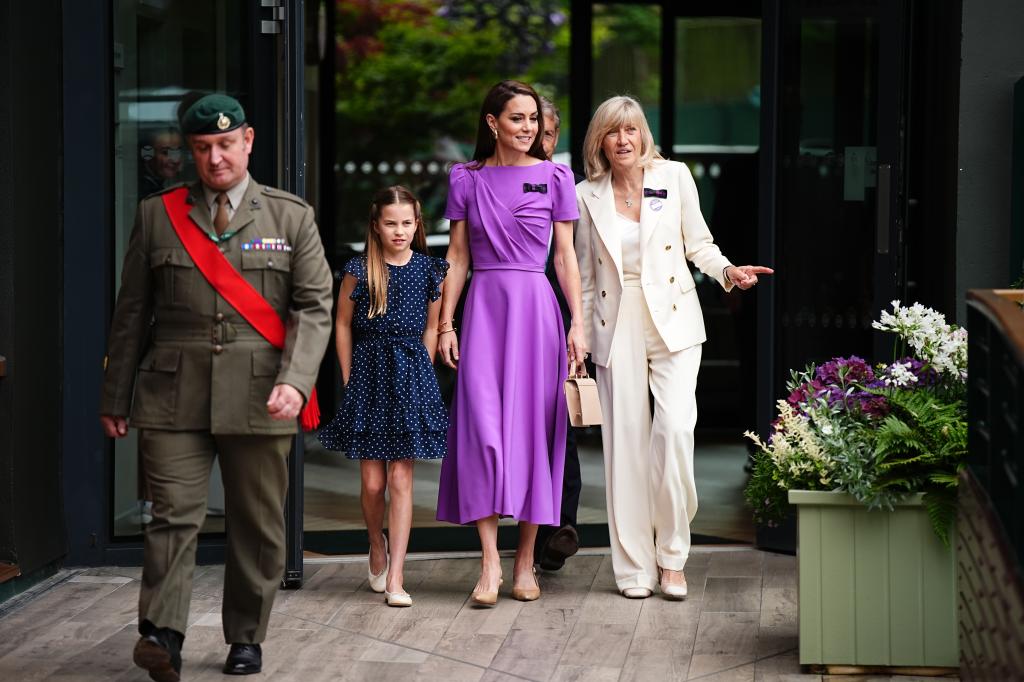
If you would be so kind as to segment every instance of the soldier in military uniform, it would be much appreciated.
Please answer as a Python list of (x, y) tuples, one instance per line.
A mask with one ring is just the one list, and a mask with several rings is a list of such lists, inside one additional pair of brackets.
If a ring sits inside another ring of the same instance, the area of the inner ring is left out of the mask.
[[(268, 619), (285, 563), (284, 503), (287, 484), (287, 460), (299, 413), (311, 394), (331, 328), (332, 280), (311, 207), (294, 195), (256, 183), (247, 170), (254, 134), (238, 101), (215, 93), (195, 101), (182, 115), (182, 130), (190, 144), (200, 182), (168, 189), (141, 201), (125, 258), (122, 281), (111, 328), (100, 412), (103, 429), (109, 437), (125, 437), (129, 425), (139, 429), (139, 447), (153, 494), (153, 521), (147, 526), (139, 612), (139, 638), (133, 660), (157, 681), (180, 679), (181, 648), (187, 623), (198, 532), (205, 517), (208, 480), (215, 455), (219, 458), (226, 498), (227, 545), (222, 627), (230, 650), (223, 672), (233, 674), (259, 673)], [(281, 318), (281, 350), (273, 345), (203, 275), (169, 217), (171, 196), (180, 196), (193, 237), (209, 249), (207, 238)]]

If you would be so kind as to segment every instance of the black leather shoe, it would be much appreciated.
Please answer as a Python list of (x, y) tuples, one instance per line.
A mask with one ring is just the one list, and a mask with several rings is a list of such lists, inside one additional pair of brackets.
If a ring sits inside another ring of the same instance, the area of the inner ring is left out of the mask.
[(223, 669), (223, 674), (242, 675), (254, 674), (261, 672), (262, 664), (262, 652), (260, 644), (235, 643), (230, 645), (230, 650)]
[(141, 637), (136, 644), (133, 653), (133, 661), (139, 667), (148, 671), (150, 678), (156, 682), (179, 682), (182, 664), (181, 653), (182, 642), (184, 638), (182, 634), (168, 628), (152, 628), (149, 632)]
[(576, 553), (579, 548), (579, 538), (575, 529), (570, 525), (565, 525), (556, 530), (548, 539), (544, 546), (540, 556), (539, 564), (542, 569), (551, 571), (558, 570), (563, 567), (566, 559)]

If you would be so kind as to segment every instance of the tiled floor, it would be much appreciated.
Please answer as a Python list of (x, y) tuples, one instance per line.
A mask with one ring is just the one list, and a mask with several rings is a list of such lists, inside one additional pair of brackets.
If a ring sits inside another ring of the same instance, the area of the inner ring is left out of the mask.
[[(446, 681), (557, 680), (702, 680), (718, 682), (765, 680), (821, 680), (819, 675), (802, 675), (797, 660), (796, 559), (745, 549), (695, 549), (686, 568), (691, 597), (684, 602), (669, 602), (658, 595), (646, 600), (626, 600), (615, 591), (608, 555), (600, 550), (573, 557), (562, 571), (541, 575), (542, 599), (524, 604), (508, 598), (509, 580), (495, 609), (470, 607), (467, 597), (477, 575), (478, 561), (472, 558), (418, 559), (407, 564), (406, 585), (416, 601), (411, 609), (388, 609), (380, 596), (367, 591), (364, 561), (307, 562), (304, 588), (278, 594), (264, 651), (264, 674), (252, 679), (291, 680)], [(34, 597), (0, 607), (0, 680), (147, 680), (146, 674), (131, 665), (140, 569), (104, 568), (64, 572), (63, 579)], [(198, 568), (185, 647), (184, 680), (224, 680), (220, 670), (226, 651), (220, 626), (221, 567)], [(504, 560), (506, 575), (511, 573), (511, 559)], [(847, 677), (837, 679), (887, 679)]]

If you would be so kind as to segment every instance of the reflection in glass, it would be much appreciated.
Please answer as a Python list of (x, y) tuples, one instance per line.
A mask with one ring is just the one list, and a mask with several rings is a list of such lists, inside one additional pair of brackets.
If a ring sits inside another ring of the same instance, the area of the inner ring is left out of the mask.
[[(364, 239), (369, 198), (379, 187), (403, 183), (420, 198), (429, 233), (437, 234), (430, 244), (444, 250), (447, 224), (442, 219), (447, 190), (447, 169), (453, 163), (467, 160), (472, 151), (481, 101), (490, 86), (509, 77), (529, 83), (562, 108), (563, 122), (568, 122), (568, 0), (494, 0), (472, 3), (453, 0), (428, 0), (421, 2), (339, 3), (337, 10), (336, 195), (337, 223), (333, 228), (336, 246), (335, 267)], [(565, 157), (569, 136), (564, 129), (560, 151)]]
[(592, 76), (593, 94), (592, 111), (601, 102), (614, 95), (631, 95), (642, 104), (657, 146), (660, 140), (661, 105), (660, 98), (661, 68), (661, 6), (652, 4), (624, 4), (610, 3), (593, 5), (592, 39), (593, 72)]
[[(561, 109), (562, 129), (555, 160), (568, 164), (569, 76), (569, 0), (493, 0), (471, 3), (458, 0), (426, 0), (415, 2), (338, 3), (336, 19), (337, 86), (334, 197), (336, 224), (321, 226), (334, 246), (328, 257), (335, 271), (363, 245), (371, 195), (384, 185), (403, 184), (420, 198), (430, 246), (438, 256), (447, 250), (447, 221), (441, 219), (445, 206), (449, 165), (468, 159), (474, 149), (477, 120), (484, 95), (494, 83), (511, 77), (529, 83)], [(338, 453), (324, 451), (315, 438), (307, 438), (304, 471), (305, 531), (362, 529), (359, 465)], [(415, 468), (413, 527), (440, 525), (435, 518), (440, 463), (422, 460)], [(337, 365), (333, 351), (329, 351), (324, 362)], [(325, 413), (333, 414), (335, 404), (322, 405)], [(441, 374), (442, 389), (452, 381)]]
[[(114, 132), (115, 148), (114, 245), (115, 283), (120, 282), (121, 267), (139, 200), (174, 183), (195, 179), (193, 164), (177, 122), (181, 99), (196, 91), (227, 91), (240, 98), (245, 107), (249, 104), (240, 81), (246, 53), (243, 26), (246, 6), (239, 0), (227, 0), (215, 3), (166, 0), (159, 2), (118, 1), (115, 6), (113, 28), (115, 120)], [(137, 458), (136, 430), (131, 430), (126, 438), (114, 441), (113, 529), (115, 537), (140, 534), (145, 512), (139, 502), (147, 497)], [(223, 512), (223, 496), (219, 482), (219, 469), (215, 467), (211, 487), (210, 512)], [(223, 518), (209, 515), (203, 531), (223, 531)]]
[(783, 76), (793, 87), (783, 89), (780, 150), (779, 218), (776, 238), (777, 268), (787, 276), (776, 279), (776, 315), (778, 334), (775, 383), (781, 392), (790, 369), (838, 355), (866, 355), (871, 352), (872, 334), (869, 323), (875, 316), (873, 297), (875, 194), (874, 160), (877, 131), (878, 31), (875, 20), (851, 16), (844, 18), (791, 18), (786, 27), (782, 58)]

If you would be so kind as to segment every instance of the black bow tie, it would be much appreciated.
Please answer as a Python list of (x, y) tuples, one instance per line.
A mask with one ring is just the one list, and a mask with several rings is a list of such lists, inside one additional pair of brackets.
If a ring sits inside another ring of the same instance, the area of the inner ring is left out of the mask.
[(667, 189), (662, 189), (658, 190), (647, 188), (643, 188), (643, 194), (644, 198), (653, 197), (660, 198), (664, 199), (667, 198)]
[(542, 183), (543, 184), (537, 184), (523, 183), (523, 192), (526, 193), (534, 192), (543, 194), (547, 194), (547, 185)]

